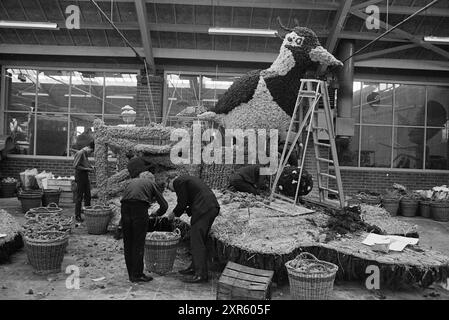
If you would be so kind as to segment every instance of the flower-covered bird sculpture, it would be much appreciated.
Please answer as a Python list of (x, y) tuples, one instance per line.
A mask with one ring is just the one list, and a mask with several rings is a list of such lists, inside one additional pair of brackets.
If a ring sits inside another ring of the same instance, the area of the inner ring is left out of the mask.
[(305, 77), (306, 71), (316, 69), (318, 65), (333, 66), (343, 65), (334, 56), (322, 47), (315, 33), (310, 29), (298, 26), (292, 29), (285, 28), (279, 20), (280, 27), (287, 32), (283, 38), (279, 55), (268, 69), (251, 71), (237, 80), (233, 84), (218, 101), (212, 110), (199, 115), (199, 119), (215, 121), (226, 128), (243, 129), (278, 129), (282, 131), (287, 129), (293, 113), (300, 85), (300, 79)]

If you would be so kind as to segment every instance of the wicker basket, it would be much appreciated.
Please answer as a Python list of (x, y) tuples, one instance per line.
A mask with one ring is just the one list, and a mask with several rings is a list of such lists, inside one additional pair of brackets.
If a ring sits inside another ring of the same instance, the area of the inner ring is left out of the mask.
[(33, 239), (25, 235), (25, 247), (29, 262), (35, 270), (36, 273), (43, 274), (56, 273), (60, 272), (62, 263), (68, 242), (68, 234), (63, 232), (53, 231), (41, 232), (41, 234), (56, 234), (59, 236), (55, 239), (49, 240), (43, 240)]
[(434, 220), (439, 221), (445, 222), (449, 221), (449, 203), (444, 201), (439, 202), (437, 201), (432, 201), (431, 204), (431, 215)]
[(152, 238), (155, 232), (148, 233), (145, 242), (145, 263), (147, 271), (156, 273), (162, 275), (172, 271), (177, 251), (178, 244), (181, 237), (181, 233), (179, 229), (175, 229), (175, 232), (163, 232), (167, 234), (172, 234), (176, 235), (171, 239), (167, 240), (156, 239)]
[(22, 212), (25, 213), (29, 211), (29, 210), (33, 208), (39, 207), (41, 206), (42, 198), (42, 192), (40, 191), (23, 191), (18, 194), (18, 198), (21, 202), (22, 208)]
[(15, 182), (11, 183), (1, 183), (1, 194), (3, 198), (8, 198), (13, 197), (16, 195), (17, 187), (17, 183)]
[(61, 193), (62, 192), (61, 189), (44, 189), (43, 192), (42, 200), (42, 204), (43, 206), (47, 206), (52, 203), (54, 203), (57, 205), (59, 205), (59, 201)]
[(391, 216), (397, 216), (399, 209), (400, 203), (400, 199), (398, 198), (383, 198), (382, 201), (382, 206), (383, 206), (385, 210), (389, 212)]
[[(292, 297), (297, 300), (324, 300), (329, 299), (330, 294), (333, 290), (333, 286), (338, 267), (334, 264), (324, 261), (319, 260), (313, 255), (304, 251), (294, 259), (284, 263), (287, 269)], [(301, 270), (294, 267), (293, 264), (301, 261), (324, 267), (327, 270), (313, 272)]]
[(407, 217), (413, 217), (417, 215), (419, 202), (417, 201), (419, 200), (411, 199), (406, 199), (402, 198), (400, 203), (400, 207), (401, 215)]
[(431, 201), (427, 200), (421, 200), (419, 204), (419, 211), (421, 216), (425, 218), (431, 218)]
[(95, 235), (105, 234), (112, 215), (112, 210), (109, 206), (105, 205), (96, 205), (94, 206), (89, 206), (84, 208), (84, 212), (87, 229), (89, 234), (97, 234)]

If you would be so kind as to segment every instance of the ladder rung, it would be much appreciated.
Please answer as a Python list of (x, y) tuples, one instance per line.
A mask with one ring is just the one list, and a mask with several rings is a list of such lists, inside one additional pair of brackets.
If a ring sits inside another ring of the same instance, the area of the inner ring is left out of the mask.
[(336, 179), (338, 178), (334, 175), (329, 174), (322, 172), (321, 172), (318, 174), (325, 176), (329, 178)]
[(317, 95), (315, 91), (301, 90), (300, 89), (299, 94), (300, 96), (307, 97), (315, 98)]
[(316, 142), (315, 144), (319, 146), (326, 147), (330, 148), (331, 146), (331, 145), (326, 143)]
[(312, 129), (317, 130), (323, 130), (328, 131), (328, 129), (324, 127), (320, 127), (312, 126)]
[(320, 190), (325, 190), (332, 193), (337, 194), (339, 194), (339, 191), (332, 189), (324, 187), (319, 187)]
[(318, 157), (316, 158), (318, 161), (325, 162), (333, 164), (334, 162), (335, 161), (323, 158)]

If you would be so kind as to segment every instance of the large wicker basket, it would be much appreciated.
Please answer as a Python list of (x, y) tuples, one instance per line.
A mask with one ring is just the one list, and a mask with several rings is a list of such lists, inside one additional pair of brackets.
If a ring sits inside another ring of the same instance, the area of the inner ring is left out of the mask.
[(57, 205), (59, 205), (60, 196), (62, 192), (62, 190), (60, 189), (43, 189), (42, 204), (43, 206), (47, 206), (52, 203), (54, 203)]
[[(287, 269), (292, 297), (297, 300), (324, 300), (329, 299), (330, 294), (333, 290), (333, 286), (338, 267), (334, 264), (324, 261), (319, 260), (313, 255), (304, 251), (294, 259), (284, 263)], [(296, 267), (297, 264), (305, 266), (300, 268)], [(318, 271), (317, 267), (323, 269)], [(313, 267), (315, 270), (311, 271)]]
[[(147, 271), (156, 273), (162, 275), (172, 271), (177, 251), (178, 244), (181, 237), (181, 233), (179, 229), (177, 229), (173, 232), (152, 232), (147, 235), (145, 242), (145, 263)], [(154, 236), (159, 234), (165, 234), (171, 237), (167, 239), (158, 239)]]
[(96, 205), (94, 206), (88, 206), (84, 208), (84, 212), (87, 230), (89, 234), (94, 234), (98, 235), (107, 233), (107, 228), (110, 221), (112, 214), (112, 210), (110, 206), (104, 205)]
[(46, 232), (41, 232), (41, 234), (50, 234), (57, 235), (56, 239), (46, 240), (42, 240), (30, 238), (28, 235), (25, 235), (25, 250), (26, 250), (29, 262), (35, 270), (36, 273), (43, 274), (56, 273), (60, 272), (62, 263), (68, 242), (68, 234), (64, 232), (54, 231), (50, 231)]

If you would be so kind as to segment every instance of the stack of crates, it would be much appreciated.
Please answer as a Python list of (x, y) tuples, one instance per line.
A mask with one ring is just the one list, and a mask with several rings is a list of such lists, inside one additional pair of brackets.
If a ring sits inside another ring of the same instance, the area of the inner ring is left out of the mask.
[(50, 189), (60, 189), (61, 191), (60, 199), (60, 203), (64, 204), (73, 203), (74, 201), (74, 196), (75, 192), (74, 190), (75, 182), (74, 178), (60, 178), (58, 179), (48, 179), (47, 182), (47, 188)]

